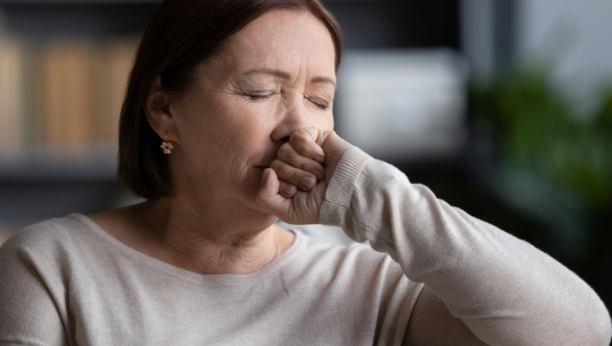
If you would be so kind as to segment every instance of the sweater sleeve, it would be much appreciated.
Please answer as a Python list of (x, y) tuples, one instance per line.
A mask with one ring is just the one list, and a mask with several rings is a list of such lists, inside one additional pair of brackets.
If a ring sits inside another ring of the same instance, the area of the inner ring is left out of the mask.
[(350, 238), (358, 242), (369, 241), (374, 250), (388, 253), (401, 267), (409, 280), (425, 283), (446, 305), (454, 317), (460, 318), (476, 337), (490, 345), (608, 345), (611, 337), (611, 325), (609, 313), (597, 294), (575, 274), (546, 254), (527, 243), (440, 200), (425, 186), (410, 183), (407, 177), (395, 167), (372, 158), (356, 147), (350, 147), (343, 156), (330, 182), (320, 213), (320, 222), (325, 225), (341, 226)]

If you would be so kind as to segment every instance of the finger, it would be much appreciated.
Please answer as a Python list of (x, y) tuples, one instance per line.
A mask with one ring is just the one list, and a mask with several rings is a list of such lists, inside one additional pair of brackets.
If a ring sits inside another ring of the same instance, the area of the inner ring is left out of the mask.
[(294, 167), (280, 160), (277, 159), (272, 162), (271, 167), (276, 173), (279, 179), (284, 181), (295, 186), (303, 191), (309, 191), (317, 184), (317, 180), (316, 176), (311, 173), (306, 172), (300, 169)]
[(290, 143), (286, 143), (281, 146), (278, 152), (278, 159), (285, 162), (294, 167), (310, 173), (316, 177), (319, 182), (325, 179), (325, 170), (321, 164), (314, 160), (305, 157), (299, 154), (295, 149)]
[(274, 170), (268, 168), (264, 170), (259, 190), (256, 196), (257, 203), (265, 210), (275, 215), (280, 218), (282, 218), (288, 214), (291, 209), (291, 200), (284, 197), (279, 193), (280, 183)]
[(288, 199), (293, 198), (297, 191), (298, 190), (296, 186), (289, 183), (283, 180), (279, 180), (280, 184), (279, 190), (279, 194)]
[(294, 131), (290, 136), (289, 142), (295, 149), (299, 154), (305, 157), (309, 158), (318, 162), (322, 164), (325, 162), (325, 153), (321, 146), (316, 143), (319, 136), (319, 130), (315, 128), (305, 128)]

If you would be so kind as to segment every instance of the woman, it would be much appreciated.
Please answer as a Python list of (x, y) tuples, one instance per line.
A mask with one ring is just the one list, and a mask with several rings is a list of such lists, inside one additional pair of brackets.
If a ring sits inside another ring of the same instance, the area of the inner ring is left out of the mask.
[[(163, 1), (145, 31), (132, 72), (121, 117), (119, 178), (132, 191), (148, 200), (138, 205), (88, 216), (76, 214), (34, 225), (12, 237), (0, 250), (0, 343), (27, 345), (137, 345), (196, 344), (253, 345), (287, 344), (330, 345), (606, 345), (610, 339), (610, 318), (598, 296), (577, 276), (535, 248), (436, 199), (425, 186), (412, 185), (401, 172), (351, 146), (333, 132), (332, 104), (342, 47), (337, 23), (316, 0), (194, 1)], [(289, 223), (320, 223), (341, 226), (349, 237), (359, 242), (369, 240), (373, 249), (360, 243), (348, 247), (323, 243), (274, 225), (278, 218)]]

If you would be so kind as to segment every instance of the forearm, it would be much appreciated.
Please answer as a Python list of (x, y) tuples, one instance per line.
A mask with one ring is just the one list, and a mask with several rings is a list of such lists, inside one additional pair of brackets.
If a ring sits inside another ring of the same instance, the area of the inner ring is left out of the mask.
[(550, 257), (526, 243), (437, 199), (430, 190), (423, 186), (410, 184), (406, 176), (392, 166), (372, 159), (353, 146), (343, 157), (330, 183), (320, 212), (321, 224), (341, 226), (349, 237), (357, 241), (369, 240), (374, 250), (386, 252), (401, 265), (408, 278), (428, 285), (447, 306), (453, 315), (462, 319), (474, 334), (488, 344), (521, 345), (607, 345), (610, 337), (610, 319), (604, 305), (591, 288), (573, 273)]

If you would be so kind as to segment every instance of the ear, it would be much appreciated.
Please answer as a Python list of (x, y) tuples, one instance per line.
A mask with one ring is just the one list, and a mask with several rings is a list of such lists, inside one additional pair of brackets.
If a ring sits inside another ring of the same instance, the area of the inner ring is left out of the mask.
[(160, 76), (156, 76), (152, 82), (149, 91), (144, 107), (144, 111), (148, 122), (151, 127), (158, 135), (163, 140), (167, 134), (169, 140), (176, 142), (178, 138), (175, 125), (174, 118), (170, 111), (170, 96), (165, 92), (161, 86), (161, 81)]

